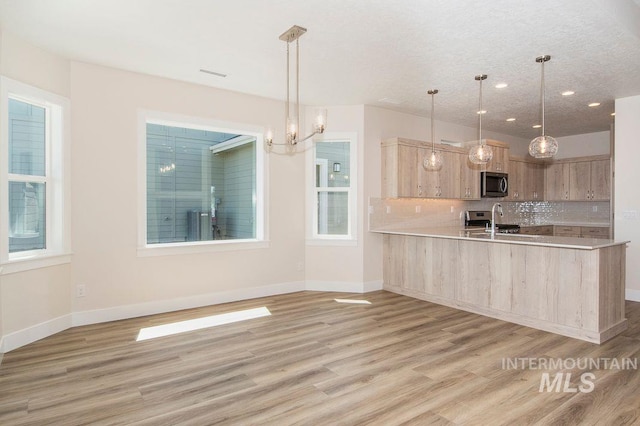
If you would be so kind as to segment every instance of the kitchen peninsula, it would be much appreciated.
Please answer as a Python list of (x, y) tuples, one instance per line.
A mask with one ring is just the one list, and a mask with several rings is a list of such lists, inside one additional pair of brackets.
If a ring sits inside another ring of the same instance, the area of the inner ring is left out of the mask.
[(469, 231), (454, 227), (372, 230), (384, 234), (384, 288), (389, 291), (531, 327), (595, 343), (601, 343), (624, 331), (628, 325), (624, 312), (625, 258), (626, 243), (603, 239), (521, 235), (492, 235), (482, 231)]

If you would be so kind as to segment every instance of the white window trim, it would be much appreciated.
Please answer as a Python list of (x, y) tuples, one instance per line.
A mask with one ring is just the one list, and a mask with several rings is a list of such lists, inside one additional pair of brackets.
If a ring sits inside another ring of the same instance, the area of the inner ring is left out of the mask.
[[(139, 109), (138, 114), (138, 239), (137, 257), (177, 255), (223, 251), (260, 249), (269, 247), (268, 216), (268, 158), (265, 154), (263, 136), (266, 130), (258, 126), (176, 114), (149, 110)], [(188, 127), (194, 129), (226, 133), (239, 133), (256, 137), (256, 238), (248, 239), (198, 241), (152, 244), (147, 244), (147, 208), (146, 143), (146, 127), (147, 123), (178, 127)]]
[[(0, 218), (0, 254), (0, 275), (67, 263), (71, 262), (71, 237), (70, 233), (71, 215), (70, 190), (70, 101), (63, 97), (0, 75), (0, 151), (0, 208), (2, 212)], [(8, 98), (15, 99), (46, 108), (47, 137), (46, 142), (46, 178), (34, 177), (30, 181), (46, 182), (46, 249), (20, 252), (10, 254), (8, 237), (9, 233), (8, 214), (4, 213), (8, 206), (8, 180), (25, 180), (24, 175), (8, 175)]]
[(358, 218), (357, 214), (358, 180), (357, 156), (358, 148), (358, 134), (354, 132), (324, 132), (321, 137), (314, 138), (314, 142), (341, 142), (348, 141), (350, 145), (350, 187), (332, 187), (330, 191), (341, 192), (349, 192), (349, 202), (348, 235), (323, 235), (317, 233), (317, 227), (318, 217), (316, 204), (315, 169), (316, 165), (315, 146), (307, 151), (306, 184), (307, 189), (306, 194), (307, 211), (310, 212), (306, 234), (306, 244), (313, 246), (357, 246), (357, 240)]

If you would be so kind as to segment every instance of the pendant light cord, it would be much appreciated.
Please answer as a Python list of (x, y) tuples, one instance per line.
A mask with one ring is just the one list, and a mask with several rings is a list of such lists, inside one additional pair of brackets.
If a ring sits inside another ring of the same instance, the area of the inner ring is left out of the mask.
[(545, 134), (545, 74), (544, 72), (545, 60), (543, 60), (542, 63), (541, 87), (541, 110), (542, 118), (541, 122), (542, 126), (542, 136), (546, 135)]
[(482, 138), (482, 86), (482, 76), (479, 81), (480, 81), (479, 98), (479, 108), (478, 112), (479, 118), (479, 137), (478, 137), (480, 146), (481, 145), (483, 145)]
[(299, 39), (296, 39), (296, 127), (297, 135), (302, 127), (300, 123), (300, 112), (299, 89)]
[(431, 96), (432, 99), (431, 104), (431, 129), (432, 149), (432, 153), (436, 152), (435, 151), (435, 141), (434, 120), (434, 99), (435, 93), (432, 93)]
[(287, 42), (287, 59), (286, 63), (287, 67), (286, 76), (286, 95), (285, 116), (285, 135), (290, 132), (289, 124), (290, 102), (290, 53), (289, 42)]

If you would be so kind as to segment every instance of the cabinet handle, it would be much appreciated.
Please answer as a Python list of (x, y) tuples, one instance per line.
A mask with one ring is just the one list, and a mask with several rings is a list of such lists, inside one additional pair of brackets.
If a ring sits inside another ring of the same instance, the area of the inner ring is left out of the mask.
[(417, 186), (419, 195), (422, 195), (422, 187), (419, 183)]

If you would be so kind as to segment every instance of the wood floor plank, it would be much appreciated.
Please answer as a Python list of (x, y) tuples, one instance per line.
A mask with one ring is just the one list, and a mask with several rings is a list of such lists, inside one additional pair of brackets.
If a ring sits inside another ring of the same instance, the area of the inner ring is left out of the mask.
[[(279, 425), (369, 424), (373, 425), (540, 424), (640, 424), (640, 372), (633, 370), (559, 370), (572, 375), (571, 384), (578, 385), (580, 373), (591, 372), (597, 375), (592, 393), (539, 392), (543, 370), (526, 368), (504, 368), (503, 360), (521, 358), (640, 358), (640, 303), (626, 302), (629, 329), (601, 346), (382, 291), (363, 294), (343, 294), (324, 292), (300, 292), (73, 328), (8, 353), (0, 359), (0, 425), (239, 425)], [(142, 328), (260, 307), (269, 309), (271, 316), (142, 341), (135, 341)], [(337, 304), (334, 298), (368, 300), (370, 305)]]

